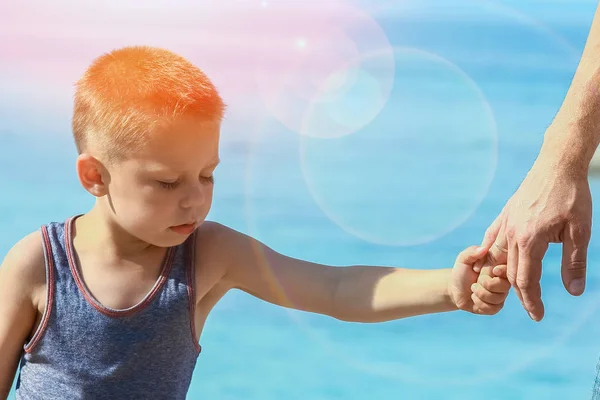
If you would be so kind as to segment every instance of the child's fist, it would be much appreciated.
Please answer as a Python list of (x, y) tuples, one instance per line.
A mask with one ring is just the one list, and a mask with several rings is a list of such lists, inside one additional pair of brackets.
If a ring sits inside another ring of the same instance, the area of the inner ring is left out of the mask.
[(503, 306), (511, 287), (506, 275), (507, 265), (500, 265), (495, 267), (483, 267), (479, 275), (477, 282), (471, 285), (472, 294), (471, 299), (474, 305), (474, 312), (480, 314), (493, 315), (500, 311)]
[(492, 273), (492, 268), (483, 268), (480, 273), (475, 272), (473, 268), (476, 262), (484, 259), (487, 255), (487, 251), (483, 248), (472, 246), (459, 253), (452, 271), (452, 276), (449, 285), (449, 294), (452, 300), (458, 309), (478, 314), (493, 315), (497, 313), (503, 306), (510, 289), (510, 284), (506, 276), (506, 266), (497, 266), (496, 269), (501, 275), (495, 277)]

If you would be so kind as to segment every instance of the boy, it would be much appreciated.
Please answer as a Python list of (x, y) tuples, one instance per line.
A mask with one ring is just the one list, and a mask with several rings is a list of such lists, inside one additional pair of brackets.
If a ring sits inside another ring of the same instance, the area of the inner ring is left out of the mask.
[(218, 144), (221, 121), (225, 107), (214, 86), (204, 74), (185, 59), (166, 50), (148, 47), (127, 47), (97, 58), (77, 84), (73, 120), (73, 133), (79, 155), (75, 166), (82, 186), (97, 199), (89, 213), (46, 225), (22, 239), (9, 251), (0, 269), (0, 395), (6, 397), (20, 360), (21, 364), (16, 394), (18, 399), (114, 398), (185, 399), (200, 348), (199, 341), (207, 315), (222, 296), (235, 287), (276, 305), (327, 315), (343, 321), (378, 322), (424, 314), (460, 310), (492, 316), (502, 308), (510, 287), (502, 265), (493, 277), (488, 267), (478, 275), (472, 268), (486, 257), (487, 249), (469, 247), (459, 255), (452, 269), (426, 270), (356, 266), (341, 268), (297, 260), (278, 253), (252, 238), (214, 222), (204, 221), (212, 204), (213, 172), (219, 162)]

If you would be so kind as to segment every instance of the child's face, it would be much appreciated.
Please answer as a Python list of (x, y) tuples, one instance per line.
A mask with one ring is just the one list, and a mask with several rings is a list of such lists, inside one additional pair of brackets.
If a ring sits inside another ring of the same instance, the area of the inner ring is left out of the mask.
[(210, 209), (213, 195), (213, 173), (219, 161), (218, 147), (219, 143), (220, 123), (179, 122), (157, 132), (145, 144), (139, 154), (120, 163), (108, 171), (110, 175), (110, 181), (107, 186), (109, 204), (119, 225), (135, 237), (157, 246), (172, 246), (183, 242), (206, 217)]

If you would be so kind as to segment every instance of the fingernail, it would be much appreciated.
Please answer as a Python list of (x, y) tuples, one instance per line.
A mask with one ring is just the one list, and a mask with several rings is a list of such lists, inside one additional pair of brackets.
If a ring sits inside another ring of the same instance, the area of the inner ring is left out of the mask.
[(476, 250), (476, 252), (477, 252), (481, 251), (485, 249), (483, 246), (479, 246)]
[(537, 318), (531, 313), (533, 312), (528, 312), (528, 313), (530, 317), (533, 321), (537, 321)]
[(581, 278), (577, 278), (579, 279), (575, 279), (570, 283), (569, 287), (569, 291), (574, 295), (578, 295), (582, 294), (585, 288), (585, 279)]

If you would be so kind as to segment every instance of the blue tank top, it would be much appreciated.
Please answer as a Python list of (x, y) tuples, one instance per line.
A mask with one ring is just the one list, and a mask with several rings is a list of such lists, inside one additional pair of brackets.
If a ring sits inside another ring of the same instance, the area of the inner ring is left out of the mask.
[(51, 223), (41, 227), (46, 262), (47, 292), (47, 304), (39, 327), (29, 342), (25, 345), (20, 367), (16, 390), (17, 399), (63, 400), (70, 399), (185, 399), (201, 347), (195, 339), (194, 310), (194, 234), (181, 245), (167, 249), (159, 278), (152, 289), (140, 303), (128, 309), (117, 310), (106, 307), (95, 300), (84, 284), (73, 247), (72, 229), (75, 216), (62, 223)]

